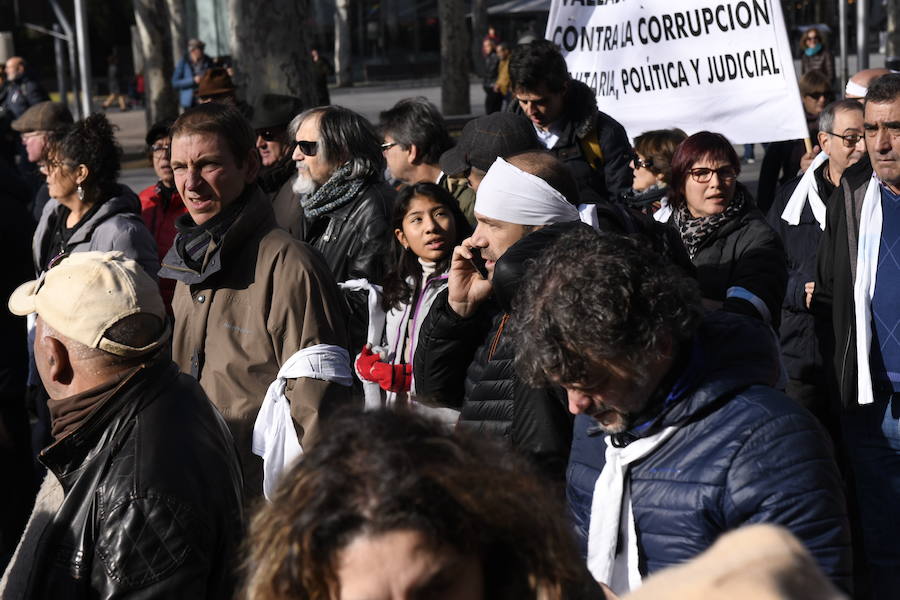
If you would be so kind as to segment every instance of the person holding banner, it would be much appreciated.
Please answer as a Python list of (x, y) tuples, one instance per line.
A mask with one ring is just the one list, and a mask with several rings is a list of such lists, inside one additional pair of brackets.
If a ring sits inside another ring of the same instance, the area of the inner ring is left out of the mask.
[(789, 376), (785, 393), (808, 409), (827, 425), (829, 412), (827, 404), (828, 390), (813, 315), (809, 310), (815, 276), (816, 252), (825, 227), (826, 205), (846, 169), (866, 155), (863, 133), (863, 108), (857, 101), (848, 99), (835, 102), (827, 106), (819, 118), (818, 144), (823, 150), (804, 174), (795, 178), (780, 188), (766, 219), (784, 242), (788, 263), (788, 285), (781, 311), (782, 317), (780, 333), (784, 363)]
[(868, 157), (844, 171), (840, 186), (829, 201), (824, 234), (819, 249), (812, 307), (817, 316), (829, 320), (835, 336), (833, 366), (841, 407), (842, 442), (849, 459), (861, 523), (863, 548), (872, 588), (871, 598), (896, 598), (900, 586), (900, 522), (895, 508), (900, 504), (900, 340), (896, 334), (900, 325), (900, 304), (897, 300), (900, 283), (900, 262), (896, 256), (900, 245), (900, 74), (883, 75), (869, 87), (865, 97), (863, 126)]
[(564, 58), (555, 44), (547, 40), (538, 40), (515, 48), (510, 59), (509, 69), (512, 93), (516, 102), (512, 103), (511, 110), (525, 114), (532, 122), (540, 139), (546, 148), (569, 167), (575, 176), (582, 202), (590, 205), (604, 200), (614, 200), (631, 188), (633, 171), (629, 168), (630, 146), (627, 135), (622, 125), (610, 116), (598, 110), (594, 93), (586, 84), (571, 78)]
[(672, 160), (672, 192), (669, 199), (674, 212), (669, 221), (676, 227), (695, 267), (705, 306), (758, 318), (777, 329), (787, 281), (786, 260), (782, 243), (756, 207), (745, 187), (737, 182), (740, 166), (738, 157), (731, 143), (721, 134), (703, 131), (689, 137), (679, 145)]

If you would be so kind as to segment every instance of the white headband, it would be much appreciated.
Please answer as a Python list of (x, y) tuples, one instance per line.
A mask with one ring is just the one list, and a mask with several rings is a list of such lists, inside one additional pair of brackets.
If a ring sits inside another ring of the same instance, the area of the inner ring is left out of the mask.
[(527, 173), (498, 157), (484, 177), (477, 190), (474, 211), (485, 217), (522, 225), (545, 225), (580, 220), (579, 211), (561, 193), (537, 176)]
[(849, 79), (845, 88), (845, 96), (850, 96), (864, 98), (867, 92), (867, 87), (861, 85)]

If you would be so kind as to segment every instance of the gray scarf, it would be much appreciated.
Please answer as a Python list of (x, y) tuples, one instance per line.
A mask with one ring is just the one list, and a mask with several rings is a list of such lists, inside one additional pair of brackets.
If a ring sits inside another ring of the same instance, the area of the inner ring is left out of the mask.
[(353, 166), (349, 161), (335, 171), (325, 184), (312, 194), (301, 199), (301, 205), (307, 217), (315, 218), (328, 213), (347, 204), (353, 200), (365, 181), (366, 177), (349, 178)]
[(675, 211), (674, 221), (678, 229), (685, 247), (692, 261), (702, 245), (726, 223), (738, 217), (744, 208), (745, 200), (743, 190), (739, 187), (736, 191), (733, 199), (722, 213), (696, 218), (692, 216), (687, 207), (686, 201)]

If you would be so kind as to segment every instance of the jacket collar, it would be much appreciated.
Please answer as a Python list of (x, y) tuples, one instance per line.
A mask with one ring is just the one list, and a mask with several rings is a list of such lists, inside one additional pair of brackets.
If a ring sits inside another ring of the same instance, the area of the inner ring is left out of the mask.
[(116, 195), (102, 203), (97, 211), (73, 233), (68, 243), (70, 247), (90, 240), (94, 230), (102, 223), (117, 214), (140, 214), (140, 202), (137, 196), (128, 188), (120, 185)]
[(294, 162), (290, 153), (288, 153), (272, 166), (265, 169), (260, 175), (257, 182), (264, 192), (269, 193), (273, 193), (278, 192), (283, 185), (297, 172)]
[(74, 475), (80, 471), (83, 464), (113, 442), (119, 432), (164, 389), (179, 375), (178, 367), (169, 358), (156, 354), (115, 393), (102, 404), (76, 429), (41, 451), (38, 459), (58, 477), (64, 488), (69, 489)]
[(254, 236), (260, 237), (274, 227), (275, 223), (273, 209), (257, 185), (252, 184), (247, 186), (240, 200), (246, 199), (246, 205), (226, 232), (217, 251), (210, 258), (202, 274), (188, 267), (177, 251), (177, 239), (165, 256), (158, 277), (173, 279), (191, 285), (203, 283), (211, 278), (229, 264), (233, 257), (245, 249), (245, 242)]

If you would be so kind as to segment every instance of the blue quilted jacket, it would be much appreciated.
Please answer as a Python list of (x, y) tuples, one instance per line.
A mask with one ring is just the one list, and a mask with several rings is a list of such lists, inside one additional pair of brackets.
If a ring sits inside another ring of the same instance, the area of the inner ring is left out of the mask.
[[(786, 527), (803, 542), (827, 575), (841, 588), (849, 591), (851, 575), (850, 536), (841, 482), (827, 437), (810, 413), (770, 386), (778, 370), (772, 331), (760, 321), (719, 311), (706, 317), (694, 342), (691, 360), (673, 389), (685, 388), (639, 436), (653, 433), (661, 426), (678, 425), (681, 429), (661, 447), (631, 467), (631, 492), (640, 556), (640, 569), (643, 576), (691, 559), (712, 545), (720, 534), (749, 523), (773, 523)], [(585, 556), (594, 485), (605, 463), (605, 434), (590, 434), (595, 421), (581, 414), (576, 420), (567, 478), (568, 505)]]

